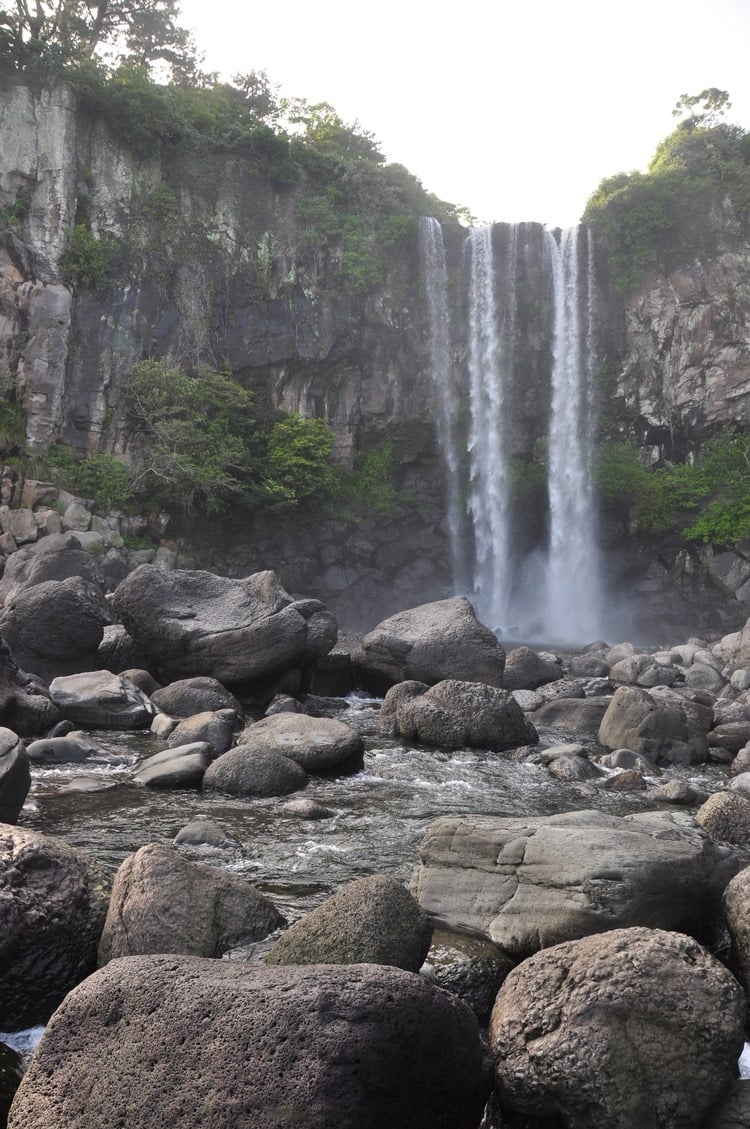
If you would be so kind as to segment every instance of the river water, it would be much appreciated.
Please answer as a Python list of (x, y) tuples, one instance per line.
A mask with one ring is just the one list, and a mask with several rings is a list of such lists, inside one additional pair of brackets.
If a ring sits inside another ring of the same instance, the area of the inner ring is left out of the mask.
[[(445, 752), (420, 746), (409, 746), (374, 735), (379, 700), (353, 695), (326, 710), (362, 733), (366, 747), (363, 768), (354, 774), (335, 778), (312, 778), (305, 791), (294, 795), (315, 799), (335, 812), (334, 818), (312, 821), (286, 815), (280, 810), (289, 797), (244, 800), (210, 793), (153, 790), (131, 782), (136, 763), (165, 746), (148, 732), (121, 734), (103, 732), (88, 734), (103, 751), (105, 763), (33, 769), (33, 788), (18, 823), (54, 836), (84, 850), (112, 875), (125, 857), (147, 843), (170, 841), (181, 827), (193, 819), (212, 819), (238, 844), (234, 849), (202, 852), (204, 859), (244, 876), (269, 897), (290, 921), (304, 914), (349, 881), (380, 871), (407, 882), (419, 860), (419, 844), (430, 822), (443, 814), (474, 813), (522, 816), (593, 807), (620, 814), (653, 806), (645, 793), (611, 794), (589, 783), (577, 785), (556, 781), (541, 764), (517, 763), (508, 755), (475, 750)], [(706, 790), (716, 788), (723, 777), (720, 770), (680, 770)], [(548, 734), (547, 745), (565, 736)]]

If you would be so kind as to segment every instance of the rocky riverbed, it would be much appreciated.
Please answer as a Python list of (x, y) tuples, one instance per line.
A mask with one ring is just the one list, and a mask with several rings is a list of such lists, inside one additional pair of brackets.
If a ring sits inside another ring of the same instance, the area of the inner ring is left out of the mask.
[[(659, 651), (600, 642), (575, 653), (500, 644), (462, 600), (446, 600), (402, 613), (334, 652), (330, 615), (315, 601), (294, 602), (268, 573), (240, 582), (144, 568), (111, 601), (121, 624), (100, 629), (100, 670), (46, 677), (22, 671), (4, 651), (3, 809), (6, 814), (0, 872), (5, 894), (4, 1029), (51, 1021), (10, 1115), (11, 1128), (129, 1124), (276, 1125), (511, 1126), (728, 1126), (746, 1091), (730, 1090), (743, 1042), (745, 967), (750, 967), (744, 874), (750, 847), (748, 629), (722, 639), (681, 641)], [(97, 616), (101, 605), (69, 581), (81, 559), (68, 543), (28, 571), (54, 603), (56, 583)], [(17, 589), (5, 603), (32, 657)], [(194, 1061), (183, 1048), (213, 1041), (224, 1053)], [(336, 1100), (314, 1064), (325, 1062), (338, 1080)], [(66, 668), (66, 659), (43, 653), (38, 668)], [(583, 1085), (583, 1062), (596, 1061), (596, 1086)], [(252, 679), (242, 679), (242, 648), (253, 654)], [(75, 633), (63, 615), (54, 640)], [(261, 653), (274, 655), (269, 671), (257, 670)], [(237, 1097), (222, 1107), (215, 1085)], [(534, 1044), (535, 1054), (522, 1062), (517, 1048)], [(400, 1070), (407, 1046), (416, 1070)]]

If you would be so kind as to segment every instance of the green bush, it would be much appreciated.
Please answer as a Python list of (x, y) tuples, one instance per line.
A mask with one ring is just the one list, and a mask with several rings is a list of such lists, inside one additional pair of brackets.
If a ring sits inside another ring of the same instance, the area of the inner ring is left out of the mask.
[(132, 475), (128, 467), (114, 456), (107, 453), (99, 453), (83, 455), (68, 445), (56, 444), (41, 458), (42, 464), (40, 470), (62, 487), (79, 496), (95, 501), (97, 509), (103, 512), (119, 509), (127, 510), (132, 508), (135, 499)]
[(295, 504), (301, 501), (329, 496), (334, 487), (335, 473), (330, 461), (336, 435), (324, 420), (316, 418), (305, 418), (292, 414), (273, 424), (268, 443), (266, 484), (271, 500), (284, 505)]
[(109, 282), (114, 268), (115, 244), (106, 237), (97, 237), (85, 224), (77, 223), (70, 235), (66, 247), (60, 258), (60, 272), (64, 281), (76, 289), (103, 290)]

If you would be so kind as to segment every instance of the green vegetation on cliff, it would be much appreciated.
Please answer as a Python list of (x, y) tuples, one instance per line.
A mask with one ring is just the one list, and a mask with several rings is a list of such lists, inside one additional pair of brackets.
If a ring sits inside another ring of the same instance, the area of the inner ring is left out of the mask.
[(750, 436), (725, 432), (721, 436), (709, 441), (695, 460), (688, 463), (649, 469), (642, 464), (635, 444), (617, 440), (602, 444), (597, 453), (596, 481), (598, 489), (610, 514), (619, 518), (631, 534), (646, 538), (676, 533), (687, 543), (703, 542), (719, 548), (729, 547), (750, 536)]
[[(730, 106), (726, 92), (711, 88), (695, 96), (682, 95), (674, 113), (690, 113), (665, 140), (660, 143), (647, 172), (620, 173), (604, 180), (589, 199), (582, 220), (604, 237), (615, 287), (622, 295), (630, 292), (639, 285), (650, 268), (670, 269), (681, 256), (715, 252), (716, 231), (721, 228), (725, 238), (745, 239), (750, 231), (750, 135), (740, 128), (717, 120)], [(718, 224), (714, 220), (724, 216), (726, 221)]]

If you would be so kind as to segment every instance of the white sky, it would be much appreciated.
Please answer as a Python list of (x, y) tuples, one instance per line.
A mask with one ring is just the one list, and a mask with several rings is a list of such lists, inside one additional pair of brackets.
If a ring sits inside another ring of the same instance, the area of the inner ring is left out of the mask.
[(715, 86), (728, 91), (733, 105), (727, 119), (750, 129), (750, 0), (631, 0), (616, 5), (603, 0), (473, 0), (441, 8), (436, 0), (380, 0), (368, 6), (348, 0), (290, 0), (256, 5), (245, 0), (181, 0), (181, 24), (192, 29), (208, 68), (229, 79), (236, 73), (264, 69), (285, 95), (330, 102), (347, 124), (355, 120), (375, 134), (387, 159), (403, 164), (440, 198), (465, 206), (482, 222), (536, 220), (556, 227), (575, 224), (598, 181), (616, 172), (645, 169), (658, 142), (675, 127), (671, 112), (679, 96)]

